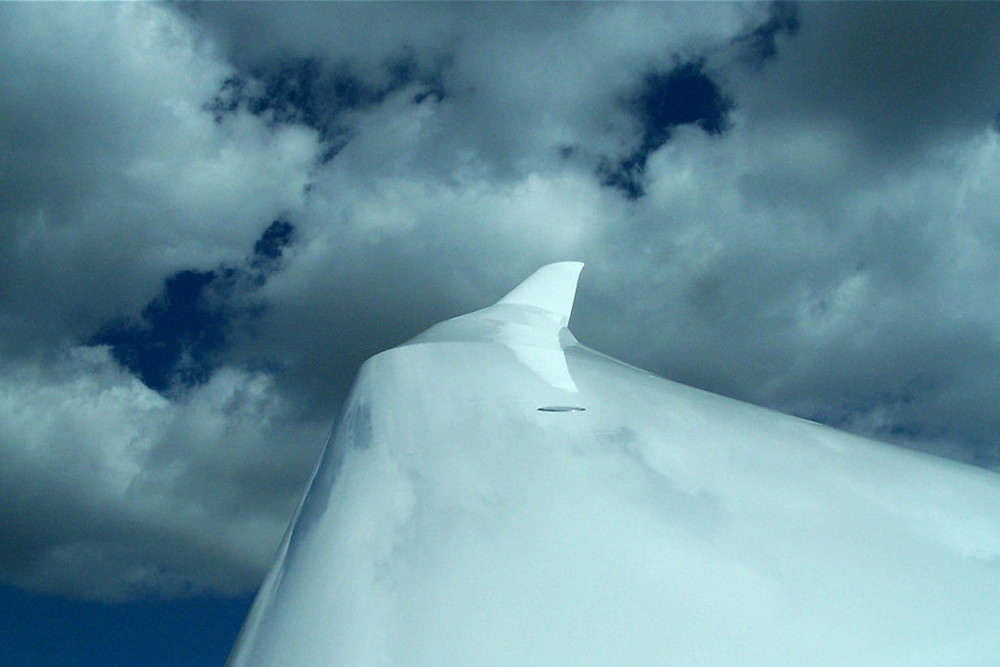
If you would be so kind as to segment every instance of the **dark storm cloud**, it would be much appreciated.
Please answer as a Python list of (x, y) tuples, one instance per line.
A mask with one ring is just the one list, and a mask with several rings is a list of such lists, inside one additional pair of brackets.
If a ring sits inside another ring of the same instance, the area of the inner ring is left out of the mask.
[(937, 2), (883, 3), (850, 2), (846, 3), (804, 3), (799, 6), (799, 29), (793, 38), (779, 34), (779, 42), (800, 47), (775, 61), (767, 70), (768, 86), (756, 81), (749, 96), (774, 109), (785, 122), (804, 117), (829, 124), (834, 131), (846, 131), (868, 158), (881, 164), (911, 159), (927, 146), (942, 140), (950, 141), (989, 125), (1000, 104), (1000, 69), (993, 45), (1000, 34), (1000, 5), (993, 3), (941, 3)]

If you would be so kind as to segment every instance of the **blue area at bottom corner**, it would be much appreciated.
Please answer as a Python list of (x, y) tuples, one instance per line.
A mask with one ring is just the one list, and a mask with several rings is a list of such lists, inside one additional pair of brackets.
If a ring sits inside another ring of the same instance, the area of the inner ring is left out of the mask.
[(223, 665), (253, 600), (253, 595), (230, 598), (208, 596), (177, 600), (147, 600), (117, 604), (110, 604), (36, 595), (0, 584), (0, 665), (7, 667), (144, 666), (198, 667)]

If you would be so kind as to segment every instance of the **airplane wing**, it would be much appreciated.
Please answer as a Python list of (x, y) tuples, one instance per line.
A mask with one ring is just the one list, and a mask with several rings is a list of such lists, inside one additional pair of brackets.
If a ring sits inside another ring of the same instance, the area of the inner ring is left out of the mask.
[(230, 657), (230, 665), (436, 665), (628, 665), (997, 665), (1000, 654), (1000, 474), (883, 444), (678, 384), (610, 359), (579, 344), (567, 329), (581, 263), (566, 262), (543, 267), (495, 305), (444, 323), (364, 363), (326, 450)]

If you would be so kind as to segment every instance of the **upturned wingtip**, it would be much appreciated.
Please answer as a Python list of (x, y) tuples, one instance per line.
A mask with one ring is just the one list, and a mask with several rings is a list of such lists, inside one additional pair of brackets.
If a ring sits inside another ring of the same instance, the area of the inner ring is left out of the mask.
[(569, 321), (575, 299), (579, 276), (585, 264), (581, 261), (564, 261), (545, 265), (537, 270), (496, 303), (531, 306), (549, 312), (565, 326)]

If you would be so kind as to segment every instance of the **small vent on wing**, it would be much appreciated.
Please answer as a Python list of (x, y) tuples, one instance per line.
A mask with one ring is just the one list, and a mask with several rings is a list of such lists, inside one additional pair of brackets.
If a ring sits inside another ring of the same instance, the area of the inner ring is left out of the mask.
[(543, 412), (581, 412), (586, 410), (586, 408), (578, 406), (545, 406), (537, 408), (537, 410)]

